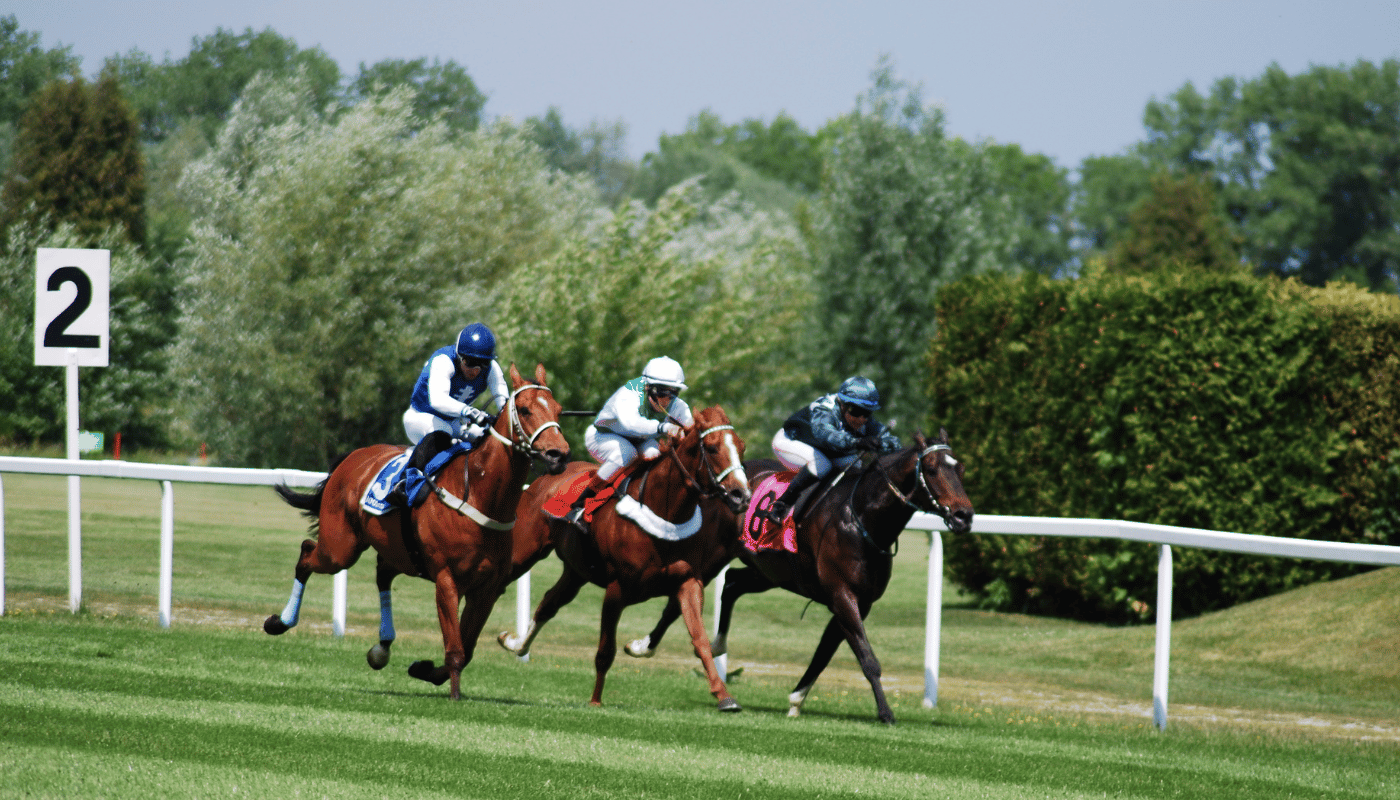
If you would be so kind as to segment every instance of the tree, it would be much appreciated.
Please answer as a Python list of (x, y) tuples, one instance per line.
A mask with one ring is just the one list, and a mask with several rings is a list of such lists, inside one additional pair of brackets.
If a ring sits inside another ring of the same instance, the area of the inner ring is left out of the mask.
[(210, 443), (227, 463), (324, 468), (333, 456), (369, 443), (403, 440), (401, 415), (424, 357), (450, 339), (463, 324), (487, 315), (491, 288), (518, 267), (550, 256), (565, 230), (597, 202), (585, 184), (546, 171), (537, 149), (514, 132), (492, 129), (454, 136), (440, 122), (420, 129), (405, 88), (360, 103), (332, 121), (319, 116), (309, 81), (260, 78), (250, 83), (211, 151), (188, 168), (182, 188), (193, 215), (180, 334), (171, 354), (189, 435)]
[(318, 47), (301, 50), (293, 39), (282, 37), (270, 28), (255, 33), (250, 27), (240, 34), (220, 27), (210, 36), (193, 38), (190, 54), (174, 62), (169, 57), (157, 65), (150, 56), (138, 50), (107, 59), (107, 66), (115, 69), (139, 118), (143, 137), (148, 141), (159, 142), (177, 132), (189, 119), (197, 120), (210, 142), (249, 82), (260, 72), (283, 78), (303, 72), (316, 109), (325, 109), (337, 100), (342, 75), (337, 64)]
[(21, 30), (14, 14), (0, 17), (0, 174), (8, 167), (13, 138), (20, 119), (31, 97), (42, 87), (57, 78), (77, 75), (81, 59), (71, 54), (71, 48), (66, 46), (43, 50), (39, 33)]
[(1054, 276), (1067, 268), (1071, 260), (1069, 210), (1071, 191), (1067, 170), (1058, 167), (1047, 155), (1023, 152), (1019, 145), (988, 143), (981, 147), (993, 171), (992, 182), (1009, 201), (1020, 229), (1017, 245), (1011, 257), (1020, 268)]
[(923, 103), (917, 90), (896, 79), (888, 63), (882, 61), (873, 75), (873, 85), (852, 113), (840, 120), (820, 201), (815, 248), (819, 255), (815, 274), (820, 298), (813, 340), (824, 354), (823, 385), (830, 390), (845, 376), (861, 374), (877, 382), (888, 419), (912, 427), (924, 423), (925, 357), (934, 329), (934, 297), (942, 283), (989, 270), (1019, 270), (1013, 257), (1020, 242), (1017, 216), (998, 183), (998, 172), (983, 148), (950, 141), (944, 134), (942, 112)]
[(409, 87), (414, 90), (413, 110), (416, 116), (426, 124), (440, 117), (451, 131), (472, 131), (479, 127), (481, 112), (486, 100), (464, 68), (451, 60), (441, 64), (436, 57), (430, 65), (423, 57), (414, 60), (388, 59), (369, 66), (361, 62), (358, 75), (350, 83), (348, 94), (350, 103), (381, 95), (397, 87)]
[(629, 194), (635, 178), (636, 167), (625, 154), (626, 124), (620, 120), (611, 123), (595, 121), (579, 132), (566, 125), (558, 109), (551, 106), (543, 117), (527, 118), (524, 128), (525, 135), (539, 146), (550, 166), (570, 174), (586, 174), (592, 177), (606, 206), (613, 207)]
[(1152, 194), (1131, 211), (1128, 232), (1117, 241), (1108, 262), (1110, 269), (1120, 272), (1146, 272), (1193, 267), (1219, 272), (1233, 272), (1240, 269), (1240, 262), (1227, 221), (1216, 209), (1213, 191), (1205, 179), (1192, 176), (1176, 178), (1162, 172), (1151, 180)]
[(19, 219), (45, 224), (50, 230), (62, 223), (71, 223), (80, 237), (94, 241), (110, 224), (119, 224), (134, 243), (145, 244), (145, 193), (144, 166), (137, 138), (135, 118), (123, 98), (114, 72), (107, 69), (94, 87), (80, 77), (55, 81), (40, 91), (26, 112), (16, 139), (14, 157), (0, 192), (5, 228)]

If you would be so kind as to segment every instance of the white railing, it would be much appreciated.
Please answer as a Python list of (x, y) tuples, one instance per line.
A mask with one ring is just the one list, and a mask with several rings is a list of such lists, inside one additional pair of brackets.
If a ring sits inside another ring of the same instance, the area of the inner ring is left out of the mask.
[[(1159, 545), (1153, 696), (1154, 722), (1160, 730), (1166, 726), (1172, 598), (1172, 545), (1269, 556), (1299, 558), (1400, 567), (1400, 547), (1305, 540), (1110, 520), (1049, 518), (979, 514), (974, 521), (974, 533), (1123, 539)], [(161, 480), (163, 485), (161, 524), (160, 625), (169, 628), (173, 563), (173, 481), (249, 485), (285, 484), (294, 487), (313, 487), (327, 476), (323, 473), (281, 469), (261, 470), (166, 465), (111, 461), (0, 457), (0, 472)], [(932, 515), (916, 513), (907, 528), (931, 532), (926, 617), (924, 706), (933, 707), (937, 702), (943, 573), (942, 519)], [(332, 625), (336, 635), (344, 635), (347, 571), (334, 575)], [(527, 630), (530, 619), (530, 576), (528, 572), (517, 581), (517, 631)], [(80, 547), (70, 540), (70, 600), (76, 613), (81, 597)], [(4, 615), (4, 491), (0, 480), (0, 616)], [(724, 578), (723, 572), (711, 588), (715, 598), (717, 619)]]
[[(174, 506), (173, 482), (229, 484), (234, 485), (285, 485), (298, 488), (313, 487), (326, 478), (326, 473), (287, 469), (245, 469), (139, 463), (113, 460), (76, 460), (0, 456), (0, 472), (59, 475), (68, 476), (74, 480), (79, 476), (155, 480), (162, 482), (158, 616), (161, 627), (170, 627), (173, 575)], [(76, 613), (81, 605), (81, 544), (76, 521), (70, 521), (69, 563), (70, 589), (70, 610)], [(335, 635), (344, 636), (347, 604), (347, 570), (333, 575), (332, 628)], [(528, 573), (517, 581), (517, 626), (522, 631), (528, 625), (530, 582)], [(4, 501), (3, 480), (0, 480), (0, 617), (5, 614), (5, 582)]]
[[(1159, 544), (1153, 696), (1154, 721), (1159, 730), (1166, 727), (1172, 598), (1172, 545), (1260, 555), (1379, 565), (1400, 565), (1400, 547), (1319, 541), (1215, 531), (1121, 521), (1088, 519), (1067, 519), (979, 514), (974, 518), (973, 531), (979, 534), (998, 534), (1113, 538)], [(934, 515), (916, 514), (907, 528), (931, 532), (928, 575), (925, 658), (925, 707), (933, 707), (937, 701), (943, 570), (942, 520)]]

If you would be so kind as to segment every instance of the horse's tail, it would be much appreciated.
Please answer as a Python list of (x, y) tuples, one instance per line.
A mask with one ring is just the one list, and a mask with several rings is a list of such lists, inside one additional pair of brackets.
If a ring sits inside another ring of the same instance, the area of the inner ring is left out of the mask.
[(334, 460), (327, 474), (327, 478), (318, 483), (312, 493), (299, 492), (283, 484), (277, 484), (273, 487), (278, 496), (289, 505), (301, 511), (314, 522), (318, 521), (325, 490), (329, 477), (342, 462), (347, 458), (349, 454), (345, 454)]

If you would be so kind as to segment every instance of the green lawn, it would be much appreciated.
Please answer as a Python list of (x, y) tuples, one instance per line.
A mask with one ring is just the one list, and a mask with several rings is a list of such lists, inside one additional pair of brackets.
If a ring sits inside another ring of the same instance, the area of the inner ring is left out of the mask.
[[(734, 717), (715, 714), (679, 624), (652, 661), (618, 658), (600, 710), (588, 708), (601, 591), (590, 587), (539, 636), (531, 663), (521, 664), (493, 644), (496, 631), (514, 627), (513, 589), (500, 602), (463, 680), (464, 703), (403, 674), (410, 660), (442, 657), (428, 582), (404, 578), (395, 589), (399, 639), (390, 668), (373, 673), (363, 661), (378, 628), (372, 554), (351, 570), (347, 636), (329, 635), (330, 578), (313, 576), (299, 629), (275, 639), (260, 632), (261, 619), (284, 605), (305, 521), (264, 488), (176, 484), (175, 606), (170, 631), (155, 625), (160, 494), (157, 483), (83, 478), (85, 614), (67, 613), (66, 480), (6, 473), (4, 480), (7, 608), (0, 635), (0, 796), (199, 796), (239, 792), (260, 796), (823, 796), (859, 793), (864, 796), (1395, 797), (1400, 764), (1400, 570), (1389, 569), (1304, 589), (1174, 625), (1170, 727), (1158, 733), (1150, 723), (1153, 631), (981, 612), (948, 589), (944, 618), (939, 708), (922, 709), (923, 604), (927, 551), (922, 533), (906, 533), (890, 591), (872, 611), (868, 626), (900, 724), (891, 730), (875, 724), (873, 701), (847, 648), (841, 650), (796, 720), (786, 718), (786, 698), (830, 615), (780, 591), (741, 599), (730, 643), (730, 669), (744, 668), (730, 688), (747, 711)], [(626, 611), (619, 634), (626, 640), (648, 631), (661, 607), (659, 600)], [(535, 599), (551, 584), (559, 568), (548, 560), (535, 573)]]

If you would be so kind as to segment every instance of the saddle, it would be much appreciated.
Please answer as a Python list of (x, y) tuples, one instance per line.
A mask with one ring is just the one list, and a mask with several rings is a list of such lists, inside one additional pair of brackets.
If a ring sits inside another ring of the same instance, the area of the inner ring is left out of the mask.
[(781, 549), (791, 553), (796, 553), (796, 525), (804, 516), (811, 503), (829, 488), (836, 475), (823, 479), (804, 489), (781, 525), (770, 522), (759, 512), (766, 509), (782, 494), (797, 473), (793, 469), (772, 474), (762, 480), (752, 495), (750, 505), (743, 518), (743, 529), (740, 538), (741, 544), (750, 551)]
[(361, 506), (368, 512), (381, 515), (391, 510), (416, 508), (425, 500), (428, 493), (429, 479), (436, 475), (456, 455), (470, 451), (470, 442), (456, 440), (447, 432), (433, 431), (426, 435), (411, 451), (390, 461), (367, 490)]

